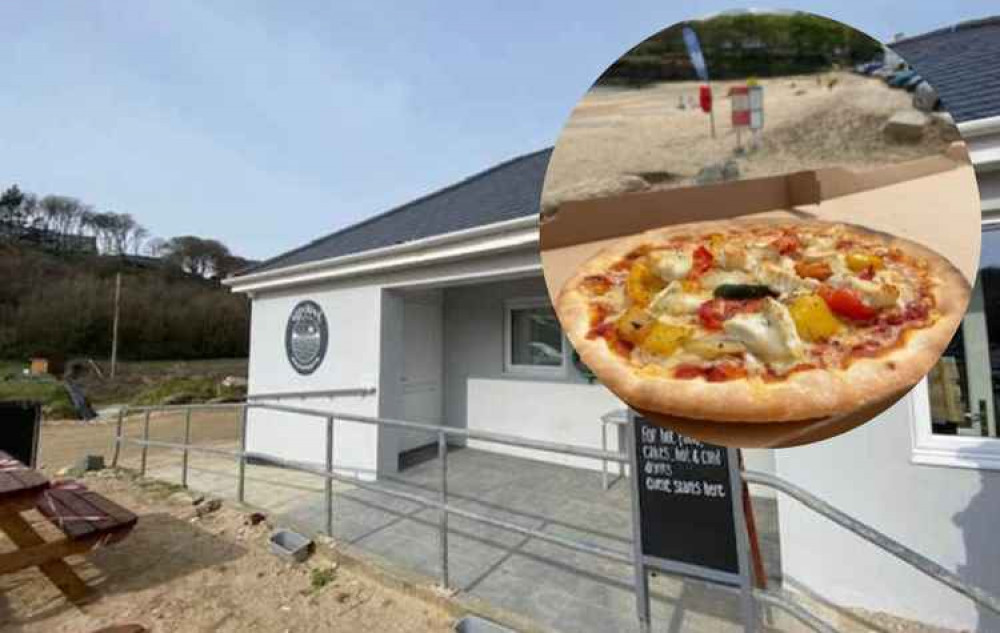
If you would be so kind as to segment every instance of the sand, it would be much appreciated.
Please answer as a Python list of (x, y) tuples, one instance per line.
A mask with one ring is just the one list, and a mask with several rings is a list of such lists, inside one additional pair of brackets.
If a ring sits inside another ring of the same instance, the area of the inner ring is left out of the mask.
[[(616, 188), (612, 184), (624, 177), (639, 175), (652, 189), (691, 185), (701, 168), (733, 159), (738, 165), (741, 178), (759, 177), (830, 166), (866, 169), (941, 152), (947, 146), (946, 131), (938, 124), (930, 125), (921, 143), (897, 144), (886, 139), (881, 128), (894, 112), (912, 109), (910, 92), (890, 88), (879, 79), (840, 72), (823, 75), (764, 79), (764, 125), (757, 150), (737, 155), (737, 133), (730, 123), (729, 87), (743, 82), (714, 82), (716, 137), (711, 137), (709, 116), (696, 107), (678, 108), (679, 99), (694, 103), (698, 93), (698, 82), (661, 83), (640, 89), (595, 87), (574, 108), (559, 138), (546, 177), (544, 195), (547, 204)], [(740, 140), (747, 144), (746, 131)]]

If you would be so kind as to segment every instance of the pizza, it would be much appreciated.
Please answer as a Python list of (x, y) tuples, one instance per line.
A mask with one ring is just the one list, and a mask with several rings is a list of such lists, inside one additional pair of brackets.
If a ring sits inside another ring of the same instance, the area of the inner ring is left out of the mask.
[(703, 420), (751, 422), (797, 421), (840, 415), (900, 393), (917, 383), (933, 366), (957, 329), (969, 301), (970, 287), (963, 275), (942, 256), (917, 243), (852, 225), (812, 220), (737, 219), (670, 226), (623, 239), (589, 259), (562, 289), (555, 306), (564, 329), (582, 359), (606, 386), (633, 407), (663, 414)]

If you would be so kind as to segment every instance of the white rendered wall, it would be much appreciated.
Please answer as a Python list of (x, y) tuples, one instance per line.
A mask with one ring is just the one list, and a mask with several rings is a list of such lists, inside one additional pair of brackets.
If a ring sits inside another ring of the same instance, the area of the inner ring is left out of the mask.
[[(351, 286), (338, 288), (310, 288), (255, 297), (252, 310), (249, 373), (249, 393), (289, 392), (377, 386), (378, 382), (380, 292), (376, 286)], [(250, 409), (247, 444), (249, 451), (294, 461), (323, 464), (325, 460), (325, 422), (320, 418), (256, 409)], [(329, 341), (325, 358), (313, 374), (307, 376), (299, 375), (288, 362), (285, 349), (285, 328), (289, 314), (297, 303), (306, 299), (313, 300), (322, 307), (328, 323)], [(357, 471), (371, 479), (377, 466), (377, 428), (343, 421), (335, 426), (334, 463), (346, 470)], [(378, 413), (376, 396), (282, 400), (279, 404), (374, 416)]]
[[(909, 395), (873, 421), (847, 434), (814, 445), (776, 451), (776, 473), (989, 591), (1000, 596), (1000, 472), (912, 464), (910, 460), (913, 395)], [(1000, 631), (1000, 619), (979, 613), (972, 602), (786, 497), (779, 495), (782, 565), (785, 582), (792, 587), (801, 586), (837, 604), (887, 612), (951, 628), (981, 631)]]
[[(378, 393), (372, 396), (281, 400), (280, 404), (370, 416), (399, 417), (397, 370), (400, 360), (401, 288), (452, 284), (461, 279), (521, 274), (516, 272), (538, 265), (537, 251), (524, 250), (493, 257), (453, 262), (432, 267), (415, 267), (402, 272), (259, 293), (253, 297), (250, 334), (251, 338), (248, 373), (249, 393), (290, 392), (376, 386)], [(325, 461), (325, 423), (319, 418), (256, 409), (249, 414), (247, 445), (250, 452), (319, 465)], [(395, 430), (342, 421), (336, 425), (334, 459), (337, 468), (372, 478), (379, 469), (394, 471), (396, 463)], [(313, 374), (304, 377), (296, 373), (287, 360), (284, 338), (288, 316), (297, 302), (310, 299), (322, 306), (329, 325), (329, 343), (325, 359)]]

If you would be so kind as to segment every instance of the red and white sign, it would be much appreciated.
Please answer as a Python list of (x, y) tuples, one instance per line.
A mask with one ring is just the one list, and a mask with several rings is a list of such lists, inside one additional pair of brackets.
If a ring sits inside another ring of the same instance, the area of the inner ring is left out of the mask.
[(750, 124), (750, 107), (749, 90), (747, 86), (735, 86), (730, 89), (729, 94), (731, 106), (731, 119), (733, 127), (748, 127)]
[(761, 86), (735, 86), (730, 89), (729, 94), (731, 105), (732, 126), (737, 127), (748, 127), (754, 130), (762, 128), (763, 124), (763, 91)]

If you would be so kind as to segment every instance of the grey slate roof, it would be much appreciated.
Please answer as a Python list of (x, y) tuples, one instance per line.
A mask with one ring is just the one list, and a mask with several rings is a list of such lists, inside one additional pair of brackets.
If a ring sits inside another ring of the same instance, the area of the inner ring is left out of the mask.
[(422, 238), (537, 214), (545, 172), (552, 149), (547, 148), (506, 161), (457, 183), (338, 231), (242, 271), (240, 275), (251, 274), (407, 242)]
[(1000, 16), (962, 23), (893, 43), (889, 45), (936, 89), (946, 110), (959, 122), (967, 121), (1000, 115)]

